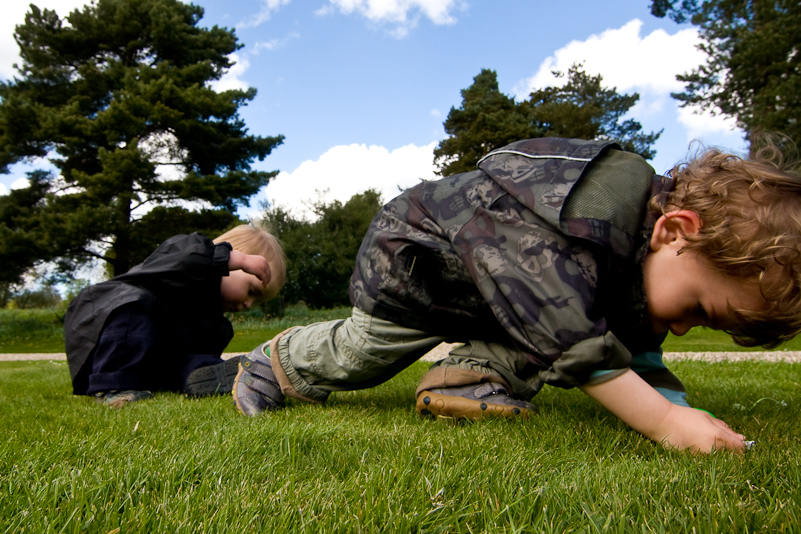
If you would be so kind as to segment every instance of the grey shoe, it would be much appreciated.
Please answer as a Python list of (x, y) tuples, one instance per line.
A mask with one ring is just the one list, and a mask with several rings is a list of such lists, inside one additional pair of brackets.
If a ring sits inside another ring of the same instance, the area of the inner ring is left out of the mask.
[(142, 390), (112, 390), (104, 392), (98, 392), (94, 394), (96, 402), (112, 408), (119, 409), (128, 404), (153, 397), (150, 391)]
[(433, 389), (421, 392), (417, 397), (416, 410), (421, 416), (458, 421), (464, 419), (475, 421), (487, 416), (506, 418), (520, 417), (527, 418), (537, 410), (532, 404), (511, 397), (506, 387), (500, 384), (491, 382), (484, 383), (463, 386)]
[(269, 341), (252, 350), (250, 354), (241, 358), (238, 372), (234, 381), (233, 390), (234, 403), (239, 412), (248, 416), (255, 416), (267, 410), (276, 410), (282, 408), (284, 397), (271, 366), (269, 354)]
[(183, 386), (183, 392), (189, 395), (198, 396), (205, 396), (217, 394), (223, 394), (232, 392), (235, 378), (238, 371), (238, 365), (242, 356), (237, 356), (224, 361), (218, 364), (201, 367), (189, 374)]

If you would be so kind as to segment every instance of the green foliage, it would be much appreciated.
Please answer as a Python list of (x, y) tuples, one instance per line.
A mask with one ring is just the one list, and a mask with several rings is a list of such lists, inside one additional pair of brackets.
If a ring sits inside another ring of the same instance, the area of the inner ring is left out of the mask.
[(43, 353), (64, 352), (63, 318), (65, 311), (64, 307), (40, 309), (0, 309), (0, 353)]
[(48, 191), (50, 177), (48, 173), (38, 171), (28, 174), (30, 187), (12, 190), (9, 194), (0, 196), (0, 283), (6, 286), (20, 282), (22, 274), (32, 265), (40, 259), (49, 257), (54, 253), (57, 244), (45, 227), (45, 223), (39, 216), (39, 209)]
[(314, 221), (297, 219), (281, 208), (270, 208), (265, 213), (265, 220), (274, 235), (281, 241), (288, 259), (287, 282), (280, 294), (285, 302), (292, 303), (303, 301), (312, 308), (328, 308), (349, 304), (348, 290), (349, 282), (359, 248), (372, 218), (382, 205), (379, 192), (369, 189), (363, 193), (355, 195), (344, 204), (338, 201), (328, 203), (317, 201), (312, 207), (318, 219)]
[(60, 295), (56, 288), (51, 285), (45, 285), (36, 289), (25, 289), (13, 295), (13, 307), (19, 309), (36, 309), (57, 307), (61, 304), (62, 300)]
[(636, 434), (580, 392), (546, 388), (534, 399), (540, 413), (528, 421), (487, 421), (462, 427), (419, 419), (413, 410), (413, 393), (426, 365), (419, 362), (384, 385), (369, 390), (334, 393), (324, 407), (293, 402), (284, 410), (247, 419), (232, 408), (230, 396), (194, 399), (166, 392), (118, 411), (99, 406), (89, 397), (72, 396), (65, 362), (1, 362), (0, 367), (0, 485), (0, 532), (126, 532), (215, 533), (228, 532), (537, 533), (655, 533), (796, 532), (801, 521), (801, 472), (797, 409), (801, 397), (795, 364), (678, 362), (671, 368), (686, 381), (693, 400), (757, 443), (744, 457), (723, 452), (705, 458), (668, 451)]
[(461, 91), (462, 103), (459, 108), (452, 107), (444, 123), (444, 128), (449, 137), (440, 142), (433, 152), (438, 175), (446, 176), (474, 170), (479, 159), (493, 150), (517, 140), (539, 136), (544, 132), (532, 123), (514, 99), (500, 92), (495, 71), (483, 69), (475, 78), (471, 86)]
[(575, 64), (569, 68), (568, 73), (554, 72), (557, 78), (566, 78), (565, 85), (537, 90), (531, 93), (528, 100), (521, 103), (522, 108), (538, 130), (543, 131), (545, 136), (588, 139), (606, 139), (615, 140), (625, 150), (639, 154), (646, 159), (652, 159), (657, 153), (651, 148), (663, 131), (647, 133), (642, 132), (642, 125), (634, 119), (623, 119), (640, 98), (638, 94), (624, 95), (618, 94), (615, 88), (603, 88), (601, 75), (591, 76), (585, 73), (580, 64)]
[(661, 18), (668, 16), (678, 23), (683, 23), (691, 19), (694, 14), (697, 13), (699, 7), (697, 0), (681, 0), (681, 4), (676, 0), (652, 0), (651, 13), (655, 16)]
[[(237, 110), (255, 97), (255, 89), (216, 92), (209, 86), (232, 66), (229, 55), (240, 47), (232, 29), (198, 27), (204, 9), (175, 0), (99, 0), (61, 19), (54, 11), (42, 10), (33, 5), (15, 34), (22, 58), (13, 81), (0, 83), (0, 169), (29, 158), (50, 156), (62, 176), (33, 182), (29, 197), (38, 198), (31, 213), (15, 218), (15, 226), (0, 218), (0, 233), (20, 241), (41, 235), (58, 238), (21, 259), (21, 264), (61, 257), (65, 270), (96, 256), (110, 264), (114, 273), (124, 272), (167, 235), (191, 231), (196, 218), (175, 207), (150, 213), (138, 224), (145, 207), (170, 206), (191, 201), (211, 206), (216, 213), (204, 219), (215, 235), (231, 223), (232, 214), (276, 174), (251, 169), (251, 162), (264, 159), (284, 138), (250, 136)], [(159, 165), (171, 167), (177, 172), (160, 176)], [(6, 202), (31, 209), (23, 198)], [(11, 255), (1, 249), (0, 265)], [(158, 236), (144, 233), (158, 226)]]
[(652, 0), (652, 13), (658, 16), (668, 15), (679, 22), (691, 20), (693, 25), (698, 26), (703, 42), (699, 47), (707, 56), (705, 63), (691, 72), (676, 77), (686, 83), (684, 92), (673, 94), (684, 106), (692, 105), (735, 118), (739, 127), (745, 130), (748, 140), (760, 132), (781, 132), (796, 143), (801, 142), (801, 123), (797, 120), (801, 112), (801, 56), (797, 47), (801, 41), (801, 4), (796, 0), (757, 0), (746, 2), (738, 0), (685, 0), (678, 6), (676, 1)]
[(437, 173), (444, 176), (474, 170), (478, 161), (493, 150), (515, 141), (538, 136), (567, 137), (589, 139), (610, 139), (619, 143), (624, 149), (638, 153), (649, 160), (656, 154), (651, 148), (662, 132), (643, 133), (640, 122), (623, 118), (639, 99), (639, 94), (619, 95), (615, 89), (602, 87), (602, 77), (586, 75), (579, 63), (569, 69), (567, 74), (554, 72), (557, 77), (566, 79), (562, 86), (550, 87), (532, 92), (527, 100), (518, 103), (512, 98), (500, 92), (495, 71), (484, 69), (475, 77), (472, 85), (462, 91), (462, 105), (458, 108), (452, 107), (443, 125), (448, 137), (440, 142), (434, 152)]

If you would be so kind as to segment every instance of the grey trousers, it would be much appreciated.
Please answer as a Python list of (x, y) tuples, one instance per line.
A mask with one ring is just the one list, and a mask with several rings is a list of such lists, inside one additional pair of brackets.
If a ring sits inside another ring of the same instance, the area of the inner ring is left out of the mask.
[[(314, 324), (289, 330), (281, 336), (271, 357), (274, 367), (277, 362), (283, 371), (276, 372), (280, 383), (287, 379), (292, 387), (281, 384), (285, 394), (319, 402), (325, 401), (330, 392), (370, 388), (387, 381), (447, 339), (371, 316), (354, 307), (350, 318)], [(470, 340), (452, 350), (447, 358), (435, 364), (423, 378), (417, 391), (491, 381), (504, 384), (522, 398), (530, 398), (540, 387), (517, 377), (529, 365), (525, 353), (498, 344)]]

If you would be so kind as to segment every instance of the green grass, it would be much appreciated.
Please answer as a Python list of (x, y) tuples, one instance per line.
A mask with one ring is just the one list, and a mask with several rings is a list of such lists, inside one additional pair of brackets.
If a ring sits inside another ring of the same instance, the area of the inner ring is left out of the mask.
[(0, 309), (0, 353), (37, 353), (64, 352), (63, 325), (63, 318), (65, 310), (60, 308), (21, 310)]
[(722, 452), (705, 458), (665, 450), (639, 436), (580, 393), (547, 388), (534, 399), (540, 414), (528, 421), (491, 421), (461, 426), (421, 420), (413, 411), (413, 391), (426, 366), (419, 362), (377, 389), (335, 394), (324, 407), (292, 403), (284, 410), (248, 419), (236, 413), (229, 397), (191, 399), (167, 392), (117, 411), (96, 405), (90, 398), (72, 396), (65, 362), (0, 362), (0, 533), (92, 532), (263, 532), (465, 532), (580, 532), (641, 533), (798, 532), (801, 527), (801, 480), (798, 407), (801, 400), (801, 368), (796, 364), (751, 362), (731, 363), (676, 362), (671, 368), (686, 381), (693, 404), (711, 411), (758, 443), (745, 457)]

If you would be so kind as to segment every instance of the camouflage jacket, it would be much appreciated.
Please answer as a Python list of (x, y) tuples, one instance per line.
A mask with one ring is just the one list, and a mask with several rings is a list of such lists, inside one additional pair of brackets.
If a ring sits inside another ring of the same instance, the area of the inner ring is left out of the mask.
[(594, 371), (628, 368), (633, 353), (659, 349), (663, 337), (652, 334), (646, 318), (641, 265), (655, 221), (646, 208), (650, 197), (670, 191), (673, 182), (656, 174), (640, 156), (624, 152), (612, 142), (544, 138), (517, 142), (492, 152), (480, 161), (478, 170), (419, 184), (385, 205), (375, 217), (362, 244), (349, 290), (353, 304), (367, 313), (404, 325), (463, 341), (474, 339), (507, 343), (525, 351), (543, 382), (569, 388), (587, 383)]

